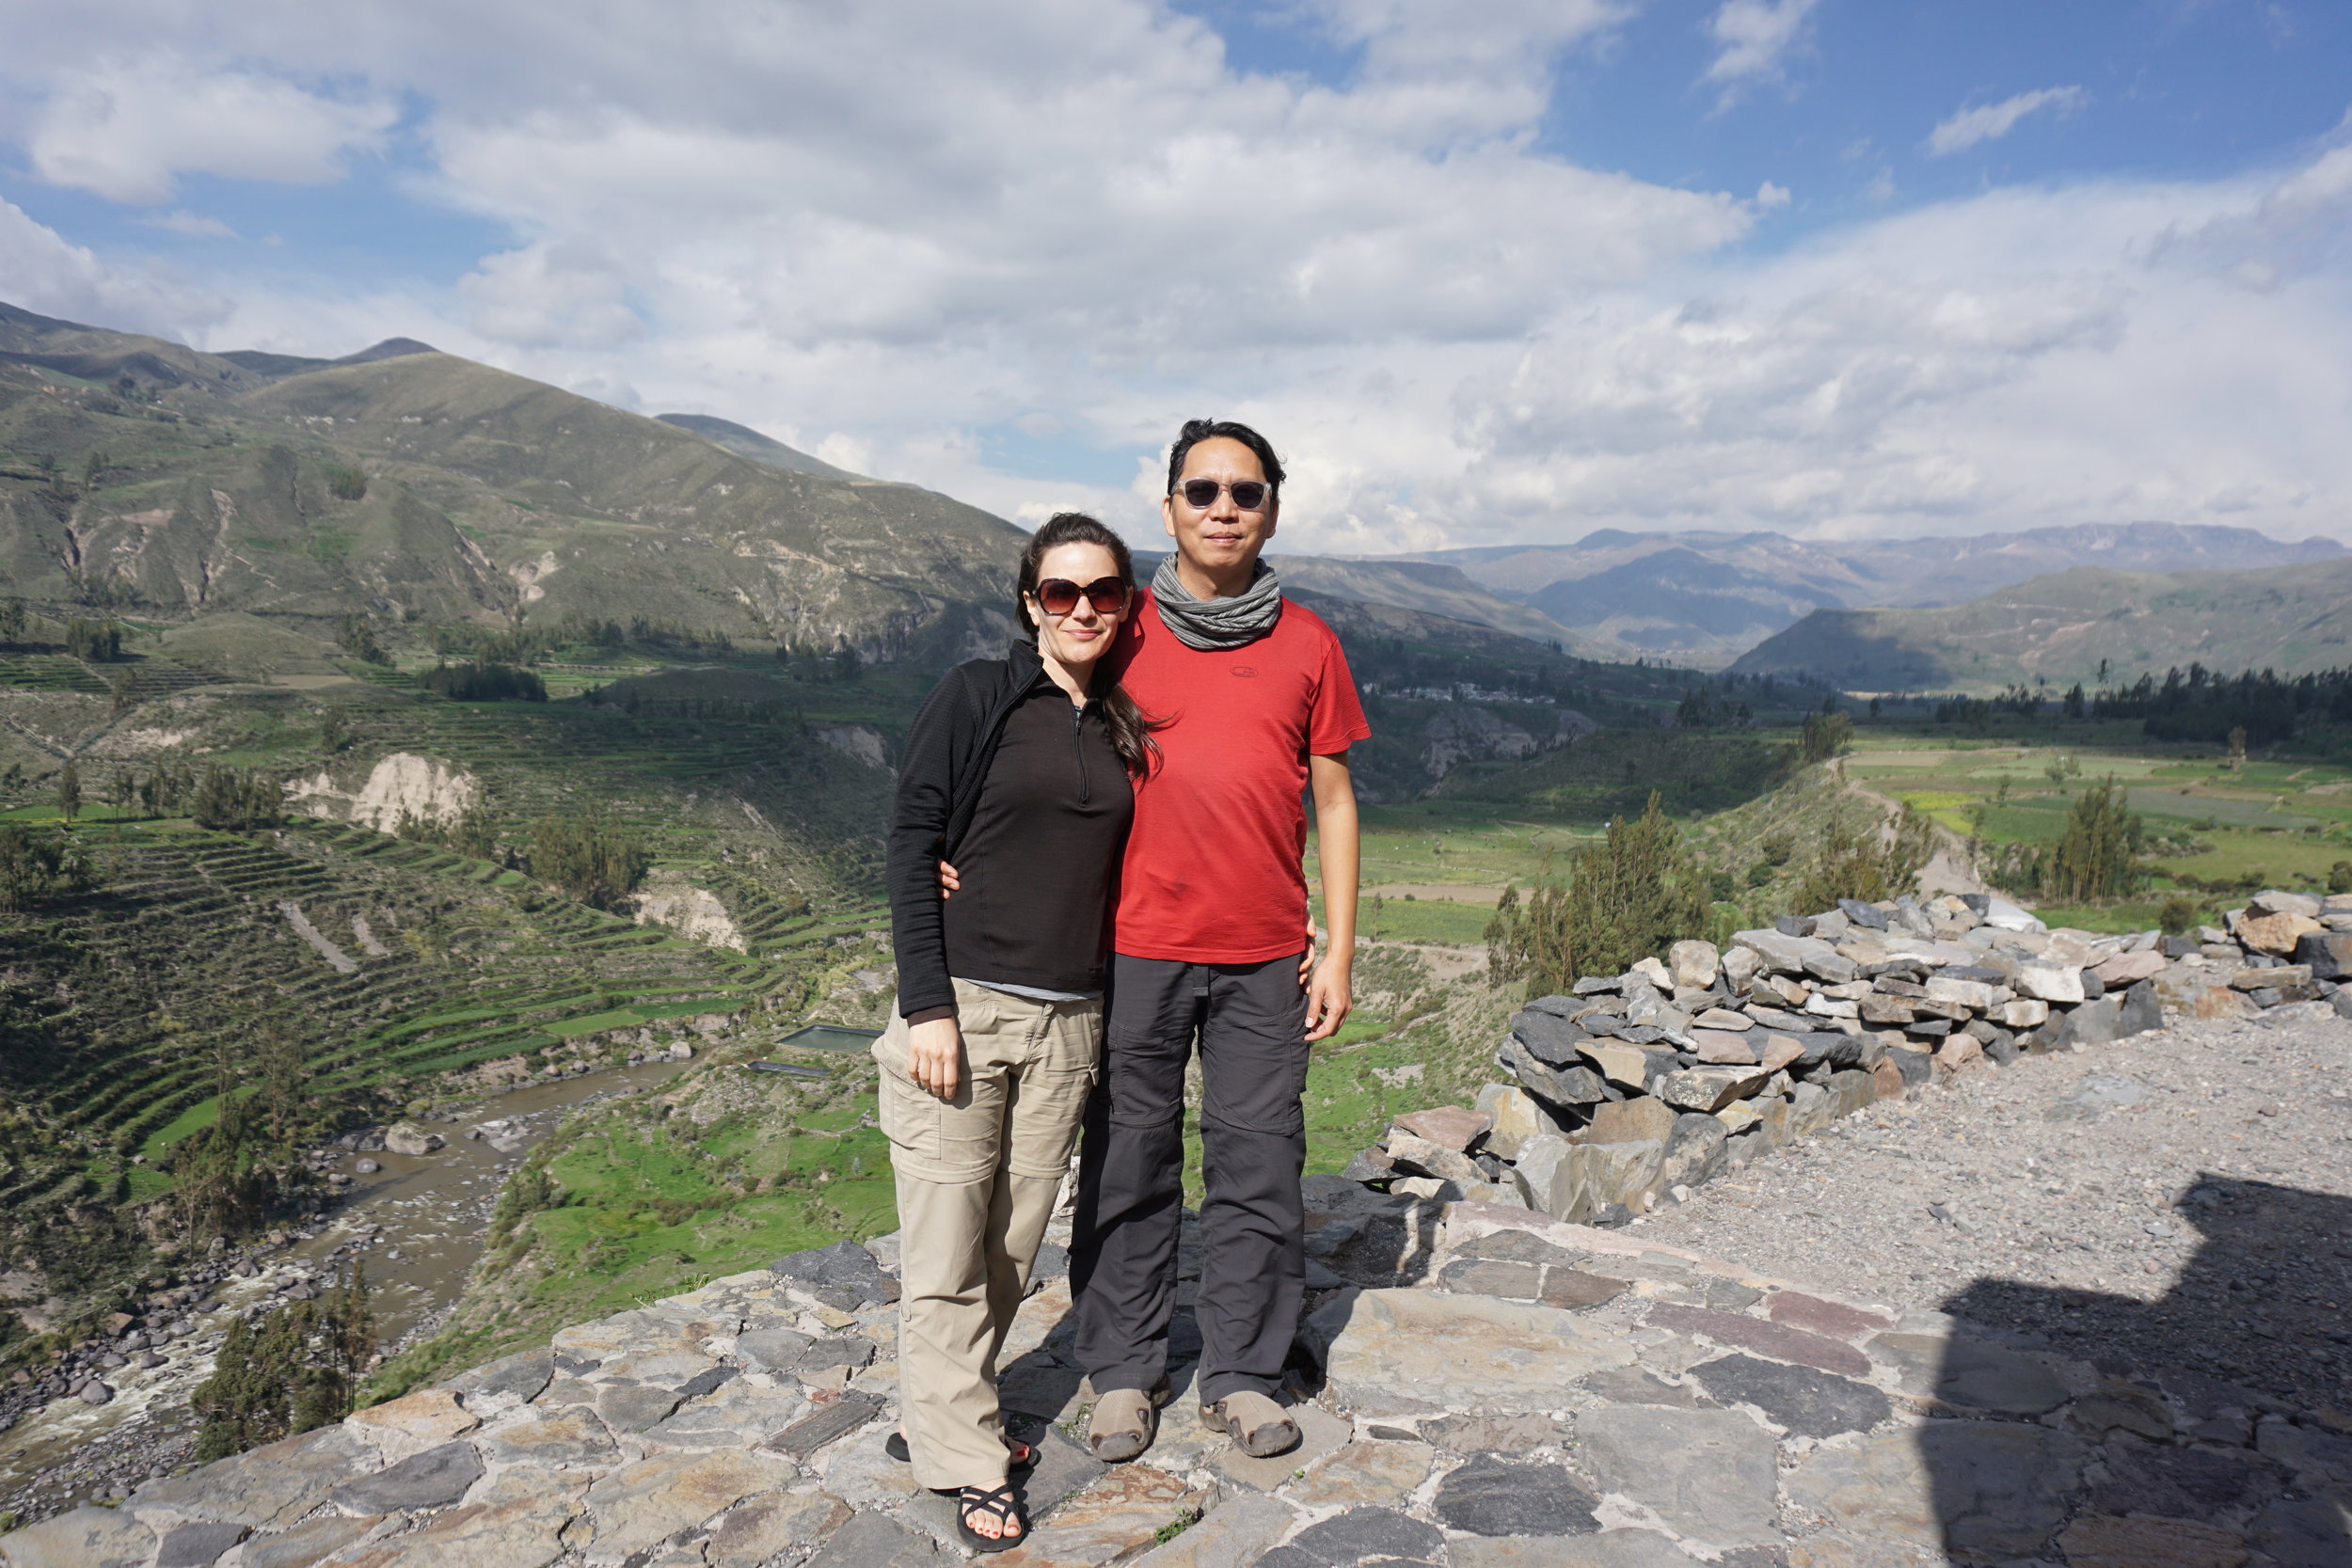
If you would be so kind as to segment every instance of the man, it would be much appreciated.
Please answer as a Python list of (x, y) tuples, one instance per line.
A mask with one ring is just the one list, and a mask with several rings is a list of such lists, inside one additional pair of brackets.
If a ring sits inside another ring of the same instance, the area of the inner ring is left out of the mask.
[[(1303, 1300), (1303, 1093), (1310, 1043), (1336, 1033), (1349, 1011), (1359, 841), (1346, 751), (1370, 735), (1339, 640), (1318, 617), (1283, 598), (1260, 555), (1276, 531), (1282, 467), (1266, 438), (1238, 422), (1192, 420), (1172, 446), (1163, 518), (1176, 547), (1120, 636), (1118, 676), (1158, 730), (1163, 760), (1137, 790), (1114, 930), (1104, 1089), (1090, 1113), (1082, 1164), (1077, 1250), (1078, 1353), (1097, 1395), (1089, 1445), (1105, 1462), (1132, 1459), (1151, 1444), (1163, 1401), (1182, 1202), (1183, 1106), (1187, 1066), (1197, 1046), (1203, 1069), (1201, 1271), (1195, 1310), (1203, 1341), (1197, 1380), (1202, 1418), (1257, 1457), (1295, 1447), (1299, 1430), (1275, 1400)], [(1317, 963), (1301, 865), (1306, 826), (1302, 789), (1315, 799), (1328, 950)]]

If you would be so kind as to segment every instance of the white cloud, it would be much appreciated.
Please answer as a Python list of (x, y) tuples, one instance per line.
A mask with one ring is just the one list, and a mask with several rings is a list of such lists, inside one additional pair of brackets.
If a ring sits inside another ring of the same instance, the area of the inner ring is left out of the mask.
[[(0, 33), (37, 40), (0, 70), (46, 134), (120, 35), (151, 39), (155, 79), (217, 81), (229, 57), (250, 78), (310, 84), (318, 103), (414, 103), (422, 189), (513, 231), (449, 287), (421, 280), (356, 292), (325, 268), (305, 279), (296, 244), (210, 294), (81, 250), (0, 209), (0, 294), (53, 314), (182, 333), (209, 346), (338, 354), (401, 333), (632, 407), (719, 412), (849, 467), (927, 483), (1015, 517), (1083, 504), (1151, 538), (1157, 449), (1182, 418), (1208, 413), (1261, 421), (1295, 466), (1283, 538), (1291, 547), (1367, 550), (1575, 536), (1598, 527), (1775, 528), (1822, 536), (2209, 515), (2294, 534), (2344, 530), (2352, 515), (2352, 152), (2324, 150), (2269, 178), (2000, 191), (1824, 231), (1786, 255), (1739, 245), (1788, 195), (1769, 182), (1745, 200), (1583, 169), (1539, 150), (1550, 56), (1604, 42), (1622, 6), (1497, 4), (1448, 32), (1449, 10), (1421, 0), (1325, 0), (1316, 15), (1364, 59), (1343, 87), (1236, 73), (1206, 24), (1134, 0), (1014, 0), (982, 10), (692, 1), (558, 15), (501, 0), (359, 0), (337, 8), (257, 0), (199, 24), (171, 0), (113, 6), (115, 26), (0, 0)], [(1715, 10), (1724, 85), (1767, 80), (1802, 39), (1809, 8), (1794, 1)], [(1011, 423), (1062, 444), (1098, 443), (1135, 483), (1035, 483), (988, 467), (992, 432)], [(104, 118), (88, 149), (61, 148), (127, 188), (199, 164), (156, 153), (142, 166)], [(329, 129), (309, 143), (313, 172), (342, 154)], [(1855, 180), (1886, 166), (1862, 147)]]
[(2079, 86), (2061, 86), (2023, 92), (1996, 103), (1962, 108), (1935, 126), (1924, 145), (1933, 156), (1950, 156), (1985, 141), (2005, 137), (2026, 117), (2046, 109), (2061, 116), (2074, 111), (2086, 102), (2086, 93)]
[(142, 219), (148, 226), (195, 238), (234, 239), (239, 237), (235, 229), (220, 219), (183, 209), (177, 209)]
[(69, 242), (10, 203), (0, 199), (0, 285), (7, 302), (40, 314), (118, 329), (177, 337), (198, 332), (230, 316), (229, 301), (157, 269), (124, 270)]
[(1705, 80), (1726, 84), (1726, 94), (1746, 81), (1777, 79), (1782, 73), (1785, 58), (1802, 39), (1804, 26), (1819, 0), (1725, 0), (1709, 20), (1708, 33), (1718, 51), (1705, 73)]
[(398, 115), (391, 103), (372, 96), (349, 100), (310, 92), (279, 77), (235, 71), (207, 71), (159, 54), (130, 64), (104, 63), (58, 74), (27, 140), (34, 171), (49, 183), (84, 188), (116, 201), (155, 205), (170, 198), (178, 174), (198, 173), (316, 185), (339, 178), (346, 150), (373, 147)]

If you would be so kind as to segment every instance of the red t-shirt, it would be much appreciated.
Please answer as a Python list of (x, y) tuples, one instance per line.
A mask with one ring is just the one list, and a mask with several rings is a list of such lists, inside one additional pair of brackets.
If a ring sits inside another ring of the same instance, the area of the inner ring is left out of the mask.
[(1155, 735), (1165, 760), (1136, 789), (1135, 815), (1124, 854), (1113, 946), (1129, 957), (1206, 963), (1251, 963), (1300, 953), (1306, 944), (1307, 890), (1302, 869), (1310, 754), (1334, 755), (1371, 735), (1340, 641), (1319, 617), (1287, 598), (1272, 633), (1237, 650), (1190, 649), (1168, 631), (1145, 589), (1114, 650), (1121, 681), (1147, 716), (1171, 721)]

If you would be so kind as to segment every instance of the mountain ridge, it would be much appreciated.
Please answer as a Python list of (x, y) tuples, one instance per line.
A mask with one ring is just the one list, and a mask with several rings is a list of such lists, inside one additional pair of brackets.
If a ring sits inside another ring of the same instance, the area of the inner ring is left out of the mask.
[(1819, 610), (1743, 655), (1729, 667), (1739, 674), (1811, 675), (1856, 691), (1985, 691), (2039, 680), (2058, 688), (2123, 681), (2195, 662), (2224, 672), (2270, 668), (2286, 676), (2352, 663), (2352, 559), (2233, 571), (2130, 573), (2088, 566), (2038, 578), (1959, 606), (1864, 610)]

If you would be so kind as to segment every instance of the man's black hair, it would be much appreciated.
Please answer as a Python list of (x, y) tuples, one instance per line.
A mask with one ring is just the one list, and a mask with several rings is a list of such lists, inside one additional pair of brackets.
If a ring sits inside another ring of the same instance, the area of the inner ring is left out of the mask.
[(1279, 489), (1286, 473), (1270, 442), (1255, 429), (1236, 421), (1195, 419), (1185, 421), (1170, 450), (1167, 493), (1175, 492), (1188, 451), (1201, 441), (1216, 438), (1232, 439), (1247, 447), (1258, 459), (1271, 489), (1271, 499), (1279, 502)]

